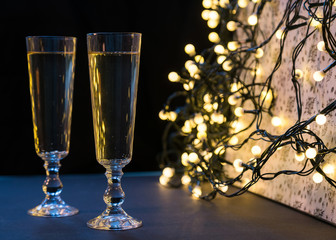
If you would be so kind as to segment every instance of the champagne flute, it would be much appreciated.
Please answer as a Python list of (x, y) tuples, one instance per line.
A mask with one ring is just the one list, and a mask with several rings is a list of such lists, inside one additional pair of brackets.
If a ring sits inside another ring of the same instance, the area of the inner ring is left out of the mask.
[(91, 96), (95, 143), (96, 157), (99, 163), (106, 168), (106, 175), (108, 185), (103, 198), (107, 206), (106, 210), (100, 215), (86, 223), (89, 227), (102, 230), (123, 230), (136, 228), (141, 226), (142, 222), (137, 220), (130, 216), (123, 210), (121, 206), (124, 201), (125, 195), (121, 187), (122, 168), (130, 162), (132, 157), (133, 142), (137, 92), (141, 37), (141, 33), (89, 33), (87, 37), (88, 56), (89, 64)]
[(67, 156), (69, 152), (70, 133), (72, 109), (74, 72), (75, 62), (76, 38), (72, 37), (54, 36), (28, 36), (26, 38), (29, 80), (35, 148), (37, 155), (44, 160), (44, 167), (46, 170), (46, 178), (43, 184), (42, 189), (46, 196), (42, 203), (34, 208), (29, 210), (28, 214), (41, 217), (61, 217), (70, 216), (79, 213), (77, 209), (68, 205), (62, 200), (60, 196), (63, 186), (59, 178), (60, 160)]

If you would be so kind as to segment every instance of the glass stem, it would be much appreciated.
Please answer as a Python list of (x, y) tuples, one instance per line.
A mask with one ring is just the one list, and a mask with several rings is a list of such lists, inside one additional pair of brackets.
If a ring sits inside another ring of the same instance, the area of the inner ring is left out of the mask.
[(104, 201), (107, 205), (107, 209), (109, 210), (110, 214), (117, 214), (123, 211), (121, 207), (122, 203), (123, 203), (125, 198), (125, 194), (121, 186), (121, 180), (123, 173), (122, 168), (125, 166), (119, 165), (115, 166), (106, 166), (106, 172), (105, 174), (107, 178), (108, 185), (106, 191), (105, 189), (104, 197)]
[(59, 177), (59, 168), (61, 167), (60, 160), (61, 159), (44, 159), (45, 163), (44, 162), (44, 167), (46, 171), (46, 178), (44, 182), (42, 187), (43, 191), (46, 195), (46, 196), (45, 200), (47, 204), (48, 202), (53, 203), (57, 202), (60, 204), (64, 203), (63, 202), (60, 197), (60, 193), (62, 192), (63, 186), (63, 185)]

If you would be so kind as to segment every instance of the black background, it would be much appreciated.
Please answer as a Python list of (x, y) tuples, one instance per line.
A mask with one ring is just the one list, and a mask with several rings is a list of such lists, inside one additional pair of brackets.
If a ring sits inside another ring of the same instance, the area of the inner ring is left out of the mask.
[(103, 31), (108, 32), (130, 31), (143, 33), (141, 55), (137, 110), (134, 145), (133, 160), (124, 171), (149, 171), (158, 170), (157, 154), (161, 151), (161, 136), (165, 123), (158, 118), (158, 113), (169, 95), (183, 86), (179, 84), (169, 82), (167, 76), (170, 71), (180, 71), (188, 57), (182, 50), (187, 43), (193, 43), (198, 51), (210, 46), (207, 36), (210, 31), (201, 17), (202, 5), (200, 0), (138, 1), (129, 0), (109, 1), (93, 0), (89, 1), (69, 0), (48, 1), (44, 0), (24, 1), (6, 1), (1, 3), (0, 25), (1, 29), (1, 96), (1, 140), (1, 157), (0, 174), (40, 174), (44, 173), (43, 162), (37, 156), (34, 149), (26, 55), (25, 35), (65, 35), (78, 37), (77, 46), (75, 81), (70, 154), (62, 161), (61, 173), (89, 173), (100, 172), (104, 170), (97, 162), (95, 158), (90, 97), (86, 45), (86, 33)]

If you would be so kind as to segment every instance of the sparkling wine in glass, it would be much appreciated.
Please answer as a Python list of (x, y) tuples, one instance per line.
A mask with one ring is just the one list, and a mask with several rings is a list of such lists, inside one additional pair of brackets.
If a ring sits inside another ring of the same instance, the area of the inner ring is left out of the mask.
[(33, 126), (35, 149), (38, 156), (44, 160), (44, 166), (46, 170), (46, 178), (43, 184), (42, 189), (46, 196), (42, 203), (34, 208), (29, 210), (28, 214), (35, 216), (46, 217), (59, 217), (70, 216), (79, 213), (77, 209), (68, 205), (62, 200), (60, 196), (63, 186), (59, 178), (60, 160), (67, 156), (69, 152), (70, 135), (72, 108), (76, 42), (76, 38), (72, 37), (54, 36), (26, 36), (28, 66)]
[(93, 120), (95, 143), (96, 157), (98, 162), (106, 168), (107, 188), (104, 194), (104, 200), (107, 205), (106, 209), (101, 215), (91, 220), (86, 224), (91, 228), (105, 230), (123, 230), (136, 228), (141, 226), (142, 222), (131, 217), (123, 210), (121, 206), (124, 201), (125, 195), (121, 187), (122, 168), (131, 161), (132, 155), (136, 106), (138, 75), (140, 57), (141, 33), (92, 33), (87, 35), (87, 40), (90, 80), (91, 96)]

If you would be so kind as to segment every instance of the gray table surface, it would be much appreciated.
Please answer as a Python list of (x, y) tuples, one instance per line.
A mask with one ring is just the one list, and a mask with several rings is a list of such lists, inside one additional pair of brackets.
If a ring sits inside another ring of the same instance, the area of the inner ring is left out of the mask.
[(45, 218), (33, 217), (26, 214), (28, 209), (40, 203), (43, 197), (41, 186), (45, 176), (0, 176), (0, 240), (102, 240), (121, 239), (126, 240), (147, 239), (176, 239), (204, 239), (208, 240), (225, 239), (253, 240), (292, 239), (316, 239), (321, 240), (336, 239), (336, 227), (274, 202), (250, 193), (234, 198), (229, 198), (218, 197), (210, 202), (193, 199), (185, 189), (169, 189), (159, 185), (157, 176), (126, 175), (123, 179), (123, 188), (126, 193), (124, 208), (129, 214), (143, 221), (143, 227), (134, 230), (122, 231), (102, 231), (90, 229), (86, 226), (86, 221), (100, 214), (105, 208), (102, 196), (106, 186), (106, 180), (104, 174), (92, 175), (65, 175), (61, 176), (64, 187), (62, 195), (63, 199), (80, 210), (79, 214), (71, 217), (61, 218)]

